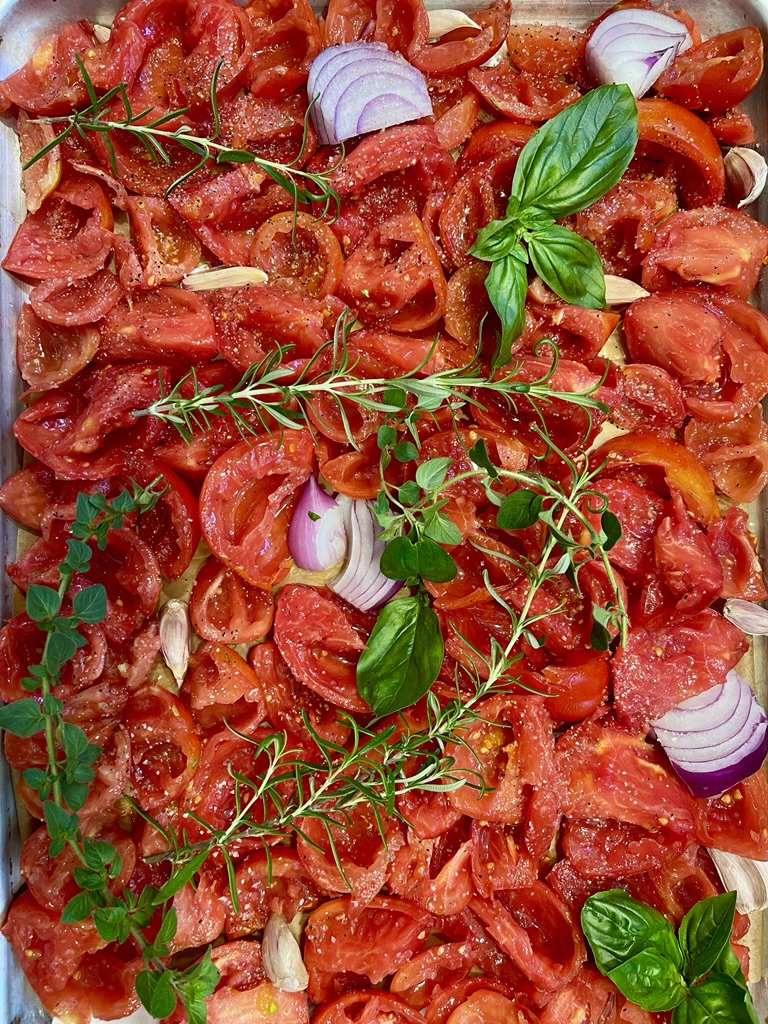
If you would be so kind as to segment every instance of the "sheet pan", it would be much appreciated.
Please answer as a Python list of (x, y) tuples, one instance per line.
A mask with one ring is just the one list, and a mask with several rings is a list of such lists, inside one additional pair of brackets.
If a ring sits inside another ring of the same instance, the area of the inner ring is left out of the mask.
[[(56, 25), (82, 18), (108, 25), (121, 3), (110, 0), (0, 0), (0, 78), (17, 68), (33, 53), (39, 39)], [(15, 323), (25, 290), (8, 275), (0, 272), (0, 480), (18, 467), (20, 454), (10, 429), (19, 408), (18, 398), (21, 388), (15, 362)], [(24, 213), (18, 157), (18, 145), (10, 120), (0, 119), (0, 251), (4, 254)], [(683, 5), (695, 18), (704, 36), (754, 23), (759, 27), (768, 45), (768, 0), (687, 0)], [(32, 993), (5, 940), (0, 937), (0, 1024), (40, 1024), (51, 1019)], [(9, 771), (0, 754), (0, 921), (19, 882), (18, 866), (19, 834)], [(514, 21), (566, 24), (581, 28), (609, 6), (611, 0), (513, 0)], [(760, 1020), (768, 1020), (768, 943), (762, 941), (763, 930), (768, 927), (768, 911), (752, 924), (754, 995)], [(768, 157), (768, 72), (746, 105), (757, 130), (758, 148)], [(752, 652), (756, 688), (764, 706), (768, 698), (768, 643), (757, 643)], [(751, 509), (751, 520), (766, 566), (767, 499), (763, 496)], [(0, 515), (0, 555), (3, 565), (12, 560), (17, 536), (13, 523)], [(487, 6), (488, 0), (427, 0), (427, 8), (457, 7), (467, 11)], [(5, 621), (12, 611), (11, 585), (3, 573), (0, 583), (0, 620)], [(758, 305), (768, 313), (768, 270), (755, 297)], [(768, 193), (750, 211), (768, 224)], [(320, 11), (326, 4), (312, 3)]]

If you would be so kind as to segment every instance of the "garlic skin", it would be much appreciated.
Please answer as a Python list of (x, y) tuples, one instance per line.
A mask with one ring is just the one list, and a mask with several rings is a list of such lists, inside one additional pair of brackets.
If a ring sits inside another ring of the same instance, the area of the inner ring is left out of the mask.
[(724, 163), (727, 183), (730, 191), (734, 197), (741, 197), (737, 204), (737, 209), (748, 205), (757, 199), (763, 191), (768, 177), (768, 165), (764, 157), (753, 149), (742, 147), (732, 147), (724, 157)]
[(191, 652), (191, 637), (192, 633), (187, 602), (172, 598), (164, 605), (160, 614), (159, 629), (162, 656), (179, 686), (184, 678), (188, 665)]
[(284, 991), (291, 992), (305, 991), (308, 985), (308, 974), (303, 961), (297, 938), (283, 915), (276, 913), (269, 916), (262, 938), (262, 955), (264, 968), (268, 977), (276, 986)]
[(727, 600), (723, 610), (723, 615), (727, 620), (735, 625), (748, 635), (768, 635), (768, 610), (757, 603), (735, 598)]
[(462, 11), (447, 9), (428, 10), (429, 28), (429, 39), (433, 41), (459, 28), (471, 28), (479, 30), (480, 26)]
[(745, 858), (722, 850), (709, 849), (710, 855), (725, 887), (726, 891), (737, 891), (736, 910), (741, 913), (754, 913), (768, 908), (768, 863)]
[(268, 280), (268, 275), (258, 267), (235, 267), (225, 266), (196, 270), (184, 278), (181, 283), (185, 289), (195, 292), (207, 291), (222, 288), (238, 288), (252, 285), (265, 284)]

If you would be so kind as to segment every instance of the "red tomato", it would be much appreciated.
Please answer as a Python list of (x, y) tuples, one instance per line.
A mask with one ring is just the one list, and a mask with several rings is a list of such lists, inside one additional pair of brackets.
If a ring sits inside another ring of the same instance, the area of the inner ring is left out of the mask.
[(563, 848), (570, 864), (584, 877), (599, 879), (598, 888), (608, 887), (607, 879), (630, 878), (671, 861), (682, 853), (688, 841), (688, 837), (658, 825), (652, 830), (630, 823), (614, 819), (603, 820), (595, 818), (588, 819), (568, 818), (563, 835)]
[(498, 893), (493, 901), (474, 896), (471, 906), (501, 948), (536, 986), (546, 992), (556, 991), (573, 978), (586, 957), (583, 940), (569, 910), (544, 882), (536, 880), (530, 886)]
[(17, 328), (16, 359), (21, 375), (33, 391), (47, 391), (69, 381), (90, 363), (98, 351), (101, 339), (98, 329), (93, 326), (67, 327), (55, 325), (40, 318), (29, 304), (24, 304), (20, 313)]
[(499, 113), (514, 120), (532, 123), (540, 123), (554, 116), (581, 97), (581, 92), (577, 87), (558, 78), (545, 75), (524, 73), (517, 70), (508, 62), (503, 61), (498, 64), (488, 67), (470, 69), (467, 76), (483, 98)]
[[(716, 381), (720, 370), (724, 324), (721, 318), (687, 295), (670, 291), (662, 294), (646, 296), (632, 303), (625, 315), (624, 321), (627, 343), (633, 359), (642, 362), (650, 362), (660, 366), (686, 384)], [(664, 323), (665, 331), (658, 330), (659, 323)]]
[(245, 10), (253, 26), (253, 51), (248, 70), (251, 91), (257, 96), (276, 98), (285, 96), (302, 86), (306, 80), (310, 64), (321, 48), (320, 32), (315, 16), (307, 0), (250, 0)]
[(191, 655), (188, 668), (179, 695), (188, 705), (195, 721), (203, 729), (219, 728), (224, 723), (248, 734), (251, 723), (258, 725), (264, 720), (265, 704), (263, 689), (253, 670), (244, 659), (231, 648), (216, 641), (205, 641)]
[(638, 100), (639, 122), (639, 139), (636, 155), (656, 164), (662, 171), (671, 166), (681, 197), (686, 208), (722, 202), (725, 188), (725, 178), (723, 160), (718, 144), (711, 131), (695, 114), (662, 97)]
[(212, 555), (197, 574), (190, 598), (190, 615), (195, 631), (206, 640), (216, 640), (231, 644), (249, 643), (263, 639), (271, 627), (274, 613), (274, 601), (271, 589), (252, 585)]
[(691, 283), (722, 291), (737, 298), (746, 299), (755, 288), (768, 252), (768, 227), (739, 211), (715, 206), (675, 213), (658, 229), (655, 240), (643, 263), (642, 285), (653, 292)]
[(677, 379), (661, 367), (642, 363), (637, 363), (622, 367), (623, 391), (622, 401), (612, 411), (612, 419), (620, 426), (630, 430), (641, 429), (652, 429), (667, 433), (680, 428), (686, 419), (683, 389)]
[(277, 600), (274, 628), (275, 643), (294, 676), (326, 700), (349, 711), (364, 712), (369, 710), (368, 705), (358, 694), (355, 679), (356, 663), (375, 620), (372, 614), (359, 612), (328, 592), (301, 585), (291, 584), (282, 589)]
[(466, 836), (466, 828), (459, 825), (440, 836), (432, 839), (421, 839), (409, 828), (406, 843), (394, 854), (387, 880), (389, 890), (398, 895), (407, 897), (430, 912), (441, 916), (459, 914), (468, 905), (473, 894), (471, 867), (472, 843)]
[(238, 898), (238, 909), (236, 913), (233, 906), (228, 911), (226, 932), (231, 939), (260, 933), (265, 926), (271, 913), (280, 913), (290, 922), (298, 912), (311, 907), (318, 901), (319, 893), (314, 881), (307, 872), (296, 852), (291, 850), (256, 853), (249, 857), (236, 868), (235, 881)]
[(630, 629), (627, 645), (617, 651), (612, 662), (615, 707), (620, 718), (639, 729), (685, 699), (722, 682), (727, 672), (736, 665), (748, 646), (744, 634), (715, 611), (705, 608), (695, 614), (650, 628), (636, 627)]
[(334, 233), (329, 226), (305, 213), (286, 212), (277, 214), (267, 219), (255, 234), (252, 251), (253, 263), (265, 270), (270, 278), (277, 277), (285, 284), (299, 291), (305, 291), (315, 298), (321, 298), (336, 291), (341, 279), (343, 264), (341, 248)]
[(442, 146), (449, 151), (462, 145), (469, 138), (477, 121), (479, 110), (479, 97), (474, 93), (467, 93), (435, 121), (435, 131)]
[(511, 26), (507, 35), (507, 48), (510, 60), (522, 71), (547, 77), (567, 76), (576, 63), (583, 58), (587, 40), (587, 34), (557, 25), (516, 24)]
[(188, 0), (186, 5), (184, 43), (188, 51), (176, 80), (177, 86), (185, 101), (183, 105), (199, 110), (203, 116), (210, 108), (213, 79), (216, 73), (216, 98), (226, 99), (234, 95), (246, 81), (256, 42), (251, 23), (245, 12), (225, 0)]
[(720, 561), (723, 573), (723, 586), (719, 596), (726, 598), (740, 597), (749, 600), (763, 601), (768, 597), (762, 567), (756, 551), (756, 542), (750, 528), (746, 510), (732, 505), (721, 519), (709, 525), (706, 533), (713, 551)]
[(148, 196), (131, 196), (127, 201), (133, 241), (136, 247), (141, 269), (141, 287), (154, 288), (162, 284), (179, 282), (200, 263), (201, 246), (191, 231), (166, 200)]
[[(9, 702), (29, 696), (20, 683), (27, 676), (29, 666), (40, 663), (45, 636), (24, 611), (12, 618), (0, 630), (0, 699)], [(64, 699), (77, 691), (91, 686), (104, 670), (107, 651), (107, 640), (101, 627), (83, 625), (78, 630), (86, 638), (86, 644), (77, 651), (72, 659), (63, 666), (56, 689), (57, 697)]]
[(408, 55), (412, 63), (426, 73), (462, 72), (471, 67), (483, 64), (502, 46), (509, 23), (509, 11), (505, 3), (496, 0), (493, 4), (484, 10), (473, 10), (472, 19), (479, 26), (480, 31), (461, 29), (448, 33), (435, 42), (411, 49)]
[(125, 720), (131, 740), (131, 778), (138, 802), (147, 812), (152, 812), (177, 799), (185, 789), (194, 774), (200, 755), (200, 742), (193, 722), (182, 702), (166, 689), (155, 685), (146, 685), (132, 694)]
[(473, 951), (471, 941), (466, 940), (433, 946), (417, 954), (407, 963), (396, 972), (390, 984), (390, 991), (418, 1010), (427, 1006), (438, 992), (447, 986), (459, 981), (466, 977), (473, 965)]
[(320, 1002), (346, 989), (345, 979), (349, 973), (366, 978), (375, 986), (397, 970), (422, 948), (433, 920), (431, 915), (410, 901), (394, 897), (377, 896), (365, 907), (352, 913), (352, 897), (342, 897), (324, 903), (310, 915), (305, 932), (304, 960), (310, 976), (308, 995), (313, 1002)]
[(548, 695), (545, 699), (545, 707), (556, 721), (575, 722), (583, 720), (607, 702), (610, 673), (607, 653), (589, 652), (576, 652), (565, 659), (562, 663), (545, 666), (542, 670)]
[(654, 88), (662, 95), (686, 107), (697, 110), (724, 112), (744, 100), (756, 85), (763, 71), (763, 44), (759, 30), (752, 25), (744, 28), (716, 35), (678, 55), (674, 62), (654, 83)]
[(215, 555), (254, 585), (269, 585), (283, 579), (291, 563), (286, 536), (297, 489), (308, 477), (312, 467), (314, 452), (311, 436), (307, 430), (285, 430), (279, 435), (256, 435), (233, 446), (215, 461), (204, 480), (200, 495), (200, 519), (204, 538)]
[(102, 349), (109, 358), (117, 360), (156, 358), (158, 362), (180, 362), (186, 367), (207, 361), (217, 352), (217, 345), (213, 318), (205, 301), (197, 294), (173, 287), (161, 287), (151, 292), (134, 296), (129, 306), (127, 302), (121, 302), (112, 309), (100, 326), (102, 337)]
[(451, 1024), (503, 1024), (516, 1018), (520, 1024), (532, 1024), (537, 1018), (515, 998), (510, 998), (491, 989), (480, 986), (470, 993), (465, 1001), (459, 1004), (451, 1013), (448, 1020)]
[(654, 538), (654, 547), (656, 567), (668, 588), (677, 599), (675, 606), (679, 611), (690, 612), (707, 606), (721, 593), (723, 585), (723, 569), (704, 532), (691, 521), (679, 495), (672, 495), (672, 516), (666, 516), (660, 523)]
[[(537, 878), (537, 863), (516, 837), (517, 830), (503, 824), (492, 824), (474, 819), (471, 828), (471, 875), (477, 895), (492, 899), (497, 891), (517, 888), (530, 885)], [(547, 844), (547, 850), (554, 836), (554, 829)]]
[(83, 21), (64, 24), (58, 33), (45, 36), (28, 62), (2, 82), (0, 86), (0, 103), (4, 112), (15, 105), (37, 115), (66, 114), (87, 101), (85, 87), (77, 68), (75, 57), (77, 53), (85, 54), (94, 43), (94, 38)]
[(768, 834), (765, 823), (768, 815), (768, 783), (762, 769), (719, 797), (694, 799), (696, 814), (695, 830), (697, 839), (706, 846), (727, 851), (738, 856), (765, 861), (768, 857)]
[[(309, 1016), (306, 995), (302, 992), (289, 992), (277, 987), (269, 979), (261, 980), (256, 984), (250, 984), (236, 975), (231, 984), (219, 984), (215, 992), (206, 1000), (207, 1024), (308, 1024)], [(229, 943), (213, 951), (212, 958), (219, 969), (223, 959), (232, 955), (231, 948), (244, 943)]]
[[(385, 1019), (392, 1024), (421, 1024), (423, 1017), (398, 995), (375, 989), (359, 989), (324, 1002), (315, 1012), (312, 1019), (313, 1024), (376, 1024)], [(333, 7), (334, 0), (330, 0)]]
[(122, 291), (116, 276), (107, 269), (101, 269), (88, 278), (72, 280), (68, 277), (51, 278), (33, 288), (28, 298), (32, 307), (40, 319), (62, 326), (79, 326), (93, 323), (102, 319), (119, 301)]

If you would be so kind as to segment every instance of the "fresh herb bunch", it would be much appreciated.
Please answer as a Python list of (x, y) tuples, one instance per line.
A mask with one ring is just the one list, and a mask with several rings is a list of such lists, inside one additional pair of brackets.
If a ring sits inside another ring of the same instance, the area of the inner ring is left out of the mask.
[[(89, 133), (98, 133), (103, 137), (114, 175), (119, 178), (117, 155), (110, 133), (123, 131), (143, 145), (154, 162), (171, 166), (174, 157), (167, 149), (168, 144), (176, 144), (200, 158), (198, 163), (182, 174), (168, 187), (166, 197), (212, 161), (216, 163), (255, 164), (290, 195), (294, 203), (321, 204), (321, 216), (338, 212), (340, 199), (331, 182), (331, 176), (338, 166), (319, 172), (306, 171), (299, 166), (306, 150), (311, 102), (304, 117), (304, 130), (300, 151), (292, 162), (284, 164), (261, 158), (247, 150), (231, 148), (219, 142), (221, 126), (217, 89), (223, 58), (217, 63), (211, 82), (210, 99), (214, 130), (207, 136), (196, 135), (192, 126), (185, 122), (170, 130), (166, 126), (184, 117), (190, 108), (179, 108), (153, 116), (155, 108), (149, 107), (137, 112), (133, 110), (126, 83), (121, 83), (99, 97), (80, 55), (74, 55), (90, 101), (88, 106), (69, 115), (39, 118), (40, 123), (65, 126), (58, 135), (33, 155), (24, 165), (25, 171), (74, 132), (87, 142)], [(122, 118), (115, 115), (115, 103), (122, 105)]]
[(653, 908), (630, 897), (622, 889), (612, 889), (589, 896), (582, 910), (581, 923), (599, 970), (611, 980), (627, 998), (650, 1012), (672, 1011), (672, 1024), (711, 1024), (716, 1021), (727, 1021), (731, 1024), (759, 1024), (743, 972), (730, 945), (736, 902), (736, 892), (729, 892), (697, 902), (684, 917), (676, 935), (667, 918)]
[[(63, 667), (86, 642), (78, 627), (103, 621), (107, 611), (107, 595), (103, 584), (84, 586), (67, 598), (74, 579), (88, 572), (92, 556), (91, 543), (104, 551), (110, 529), (121, 527), (127, 515), (151, 510), (164, 492), (160, 476), (149, 485), (122, 491), (110, 502), (100, 493), (78, 494), (64, 561), (59, 564), (59, 586), (55, 588), (32, 584), (26, 594), (26, 612), (46, 636), (40, 663), (32, 666), (22, 684), (33, 695), (0, 707), (0, 728), (23, 738), (44, 733), (47, 767), (27, 769), (22, 776), (40, 798), (50, 841), (48, 855), (55, 858), (67, 849), (76, 862), (72, 877), (81, 891), (65, 906), (61, 920), (69, 924), (90, 917), (104, 942), (133, 941), (147, 966), (136, 978), (136, 990), (149, 1011), (159, 1017), (167, 1016), (181, 999), (190, 1024), (205, 1024), (205, 999), (214, 989), (219, 975), (208, 954), (191, 967), (169, 968), (162, 958), (167, 957), (176, 928), (176, 913), (168, 903), (190, 876), (179, 870), (159, 891), (148, 885), (137, 898), (127, 890), (119, 897), (111, 892), (123, 866), (114, 845), (82, 834), (77, 812), (84, 807), (101, 748), (89, 742), (83, 730), (63, 718), (64, 703), (55, 695)], [(146, 941), (143, 931), (159, 913), (160, 926), (154, 942)]]
[(498, 369), (509, 364), (512, 343), (522, 332), (529, 263), (551, 290), (569, 303), (594, 308), (605, 307), (605, 281), (600, 257), (591, 242), (555, 221), (584, 209), (609, 191), (620, 179), (632, 158), (638, 139), (638, 117), (635, 99), (627, 85), (603, 85), (593, 90), (540, 127), (522, 149), (513, 176), (506, 216), (483, 227), (469, 253), (492, 264), (485, 282), (488, 295), (502, 322), (502, 333), (491, 365)]

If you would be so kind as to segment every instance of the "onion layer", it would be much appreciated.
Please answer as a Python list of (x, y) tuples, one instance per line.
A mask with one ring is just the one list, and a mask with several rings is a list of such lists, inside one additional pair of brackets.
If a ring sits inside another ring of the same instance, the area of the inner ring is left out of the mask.
[(288, 547), (296, 565), (303, 570), (320, 571), (331, 568), (343, 558), (347, 549), (347, 541), (342, 512), (335, 500), (320, 487), (314, 476), (310, 476), (305, 485), (293, 513), (287, 535)]
[(426, 117), (433, 113), (424, 75), (398, 53), (390, 51), (382, 42), (355, 41), (330, 47), (322, 51), (311, 65), (307, 85), (308, 96), (316, 101), (312, 108), (312, 118), (321, 143), (330, 144), (341, 142), (358, 135)]
[(361, 499), (355, 500), (342, 496), (338, 500), (349, 540), (347, 559), (341, 574), (328, 585), (335, 593), (360, 610), (367, 611), (380, 607), (401, 588), (403, 582), (390, 580), (380, 572), (380, 558), (386, 544), (378, 539), (381, 529), (375, 519), (370, 503)]
[(608, 15), (597, 25), (587, 43), (585, 57), (589, 71), (600, 84), (627, 84), (636, 98), (643, 96), (680, 53), (692, 46), (691, 37), (683, 24), (670, 16), (652, 10), (636, 8), (623, 8)]
[(757, 771), (768, 753), (768, 719), (746, 680), (734, 671), (729, 671), (724, 682), (682, 702), (663, 716), (651, 723), (658, 741), (664, 749), (672, 765), (694, 795), (704, 797), (720, 795)]

